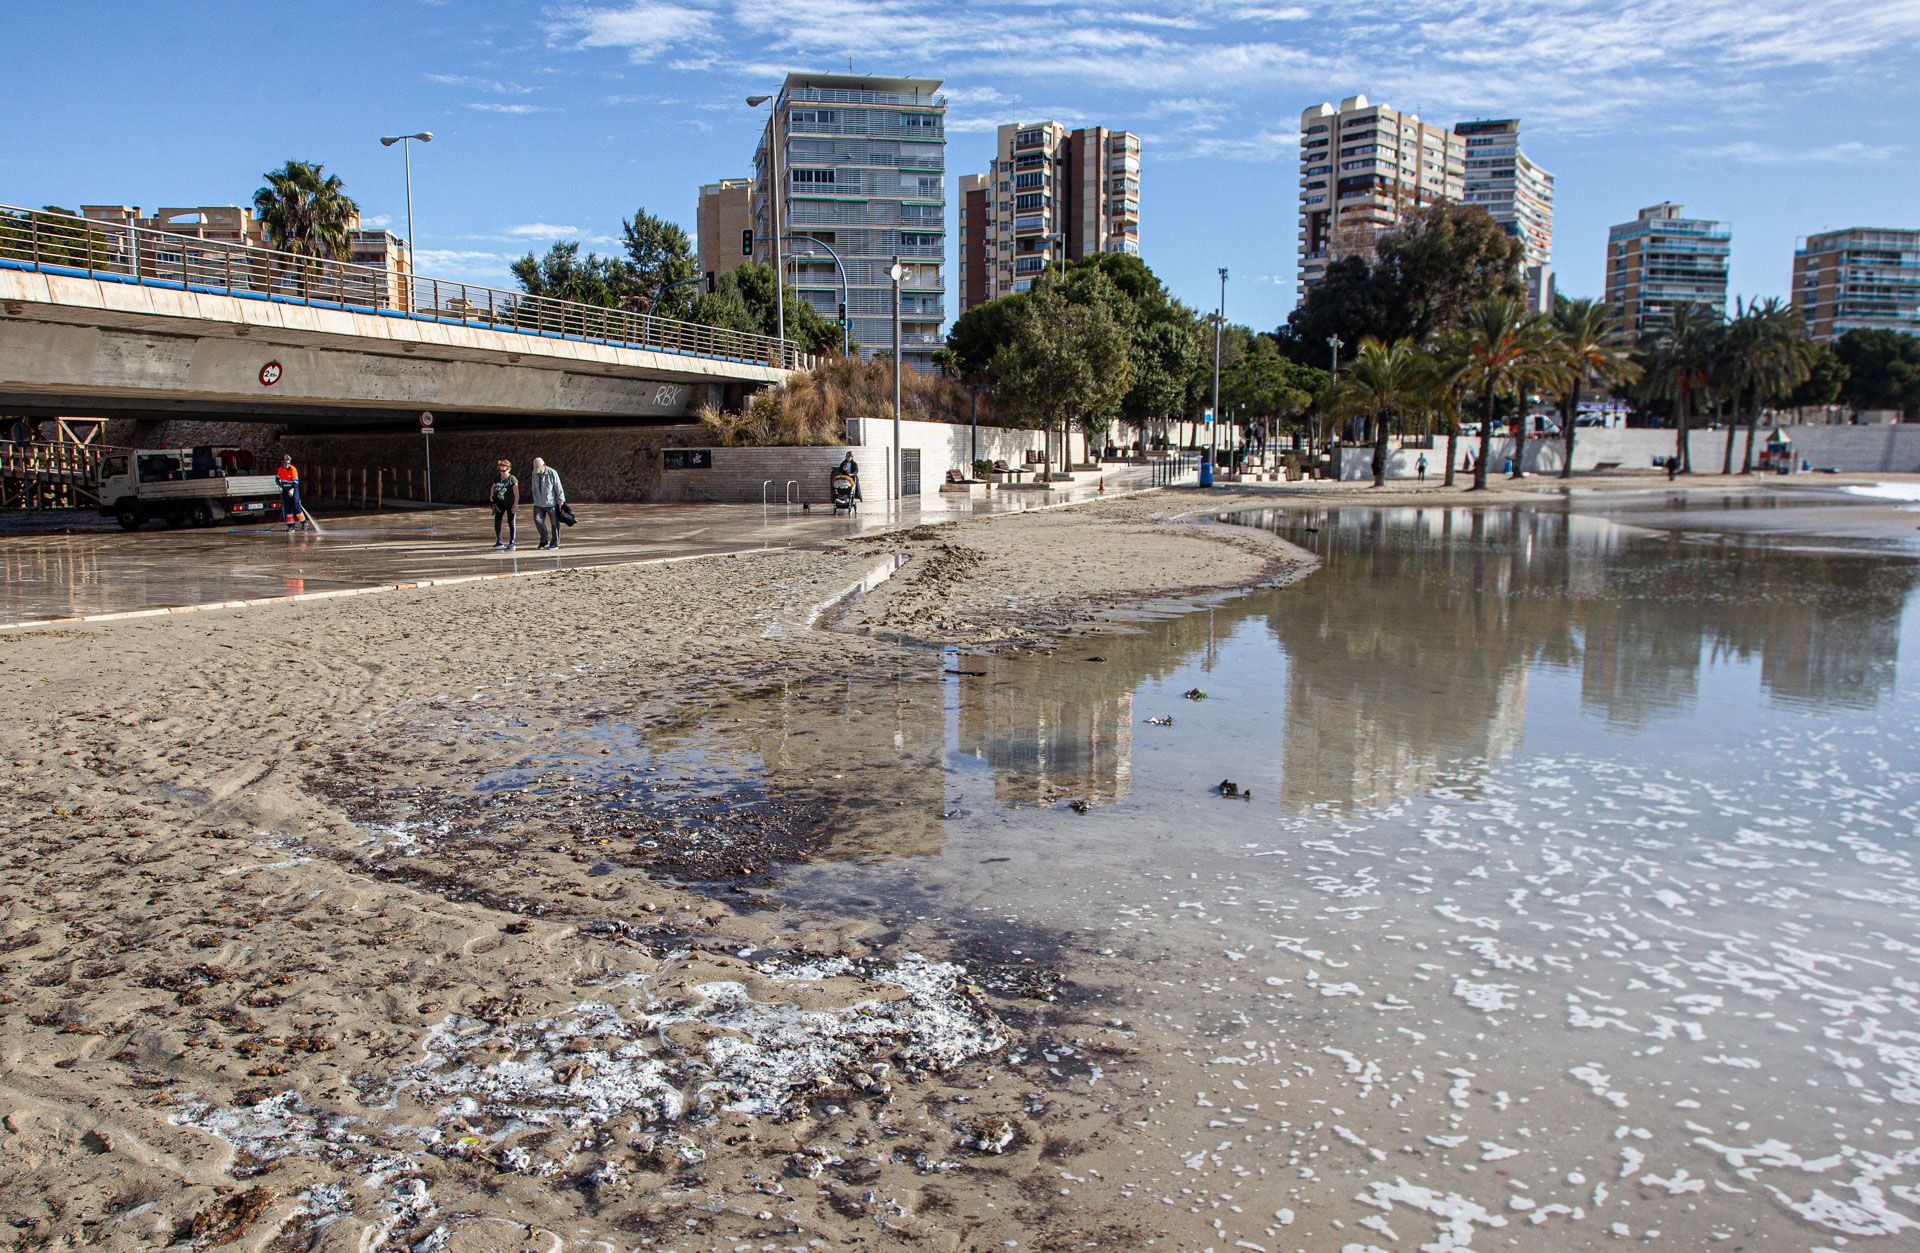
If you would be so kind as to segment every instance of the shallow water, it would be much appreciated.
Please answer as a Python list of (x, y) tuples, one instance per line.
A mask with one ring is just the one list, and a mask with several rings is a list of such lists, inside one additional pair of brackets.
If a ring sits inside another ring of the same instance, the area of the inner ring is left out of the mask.
[[(771, 897), (804, 917), (859, 912), (932, 953), (985, 945), (1065, 966), (1081, 1018), (1122, 1022), (1133, 1052), (1095, 1055), (1050, 1041), (1060, 1082), (1114, 1111), (1137, 1136), (1059, 1160), (1060, 1185), (1086, 1198), (1141, 1205), (1161, 1247), (1573, 1249), (1631, 1238), (1673, 1248), (1909, 1248), (1920, 1239), (1920, 749), (1918, 563), (1903, 551), (1856, 542), (1785, 544), (1528, 510), (1333, 510), (1247, 517), (1318, 553), (1325, 566), (1303, 582), (1068, 644), (1051, 657), (939, 657), (852, 679), (792, 683), (652, 743), (654, 763), (727, 762), (761, 794), (807, 798), (827, 819), (830, 856), (785, 871)], [(1071, 1131), (1040, 1116), (1025, 1130), (1038, 1139)]]
[[(963, 658), (888, 679), (887, 694), (836, 692), (839, 745), (864, 759), (863, 800), (895, 799), (911, 856), (818, 862), (792, 873), (781, 897), (803, 912), (860, 905), (928, 942), (995, 930), (1063, 937), (1069, 970), (1138, 1035), (1139, 1052), (1080, 1078), (1137, 1107), (1141, 1137), (1092, 1188), (1152, 1203), (1181, 1245), (1197, 1223), (1223, 1247), (1578, 1247), (1620, 1238), (1769, 1248), (1906, 1247), (1920, 1229), (1920, 882), (1914, 858), (1920, 815), (1914, 561), (1879, 549), (1702, 542), (1577, 515), (1459, 510), (1338, 510), (1262, 518), (1327, 563), (1306, 581), (1031, 658)], [(1226, 778), (1252, 798), (1220, 796)]]

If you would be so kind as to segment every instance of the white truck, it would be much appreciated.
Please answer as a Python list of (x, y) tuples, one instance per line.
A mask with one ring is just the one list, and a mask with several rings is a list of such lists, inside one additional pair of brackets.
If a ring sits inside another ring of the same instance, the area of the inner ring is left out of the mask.
[(203, 446), (189, 448), (115, 451), (102, 458), (100, 473), (100, 514), (116, 519), (122, 527), (130, 531), (157, 517), (173, 528), (184, 525), (211, 526), (221, 521), (238, 522), (277, 521), (281, 515), (281, 496), (275, 476), (240, 472), (252, 467), (252, 454), (244, 450)]

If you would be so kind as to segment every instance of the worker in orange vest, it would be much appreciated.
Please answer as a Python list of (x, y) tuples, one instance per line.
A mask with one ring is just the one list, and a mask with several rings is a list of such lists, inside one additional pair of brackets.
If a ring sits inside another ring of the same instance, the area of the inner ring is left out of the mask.
[(301, 502), (299, 486), (299, 475), (290, 455), (285, 455), (282, 459), (275, 476), (278, 481), (282, 499), (282, 513), (288, 530), (293, 530), (297, 524), (304, 531), (309, 525)]

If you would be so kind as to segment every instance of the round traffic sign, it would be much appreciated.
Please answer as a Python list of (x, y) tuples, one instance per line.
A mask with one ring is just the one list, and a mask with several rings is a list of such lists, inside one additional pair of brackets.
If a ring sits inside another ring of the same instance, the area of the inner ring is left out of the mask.
[(433, 413), (429, 411), (423, 411), (419, 416), (419, 424), (422, 430), (430, 430), (433, 428), (435, 419)]
[(276, 360), (271, 360), (261, 367), (259, 374), (259, 381), (262, 386), (273, 386), (281, 379), (283, 372), (282, 364)]

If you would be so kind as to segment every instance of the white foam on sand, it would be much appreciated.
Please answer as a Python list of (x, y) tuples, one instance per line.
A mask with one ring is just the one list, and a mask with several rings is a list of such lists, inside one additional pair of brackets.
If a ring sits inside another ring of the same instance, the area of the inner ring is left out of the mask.
[(1883, 482), (1867, 485), (1847, 485), (1841, 489), (1849, 494), (1883, 499), (1910, 502), (1920, 502), (1920, 483), (1889, 483)]

